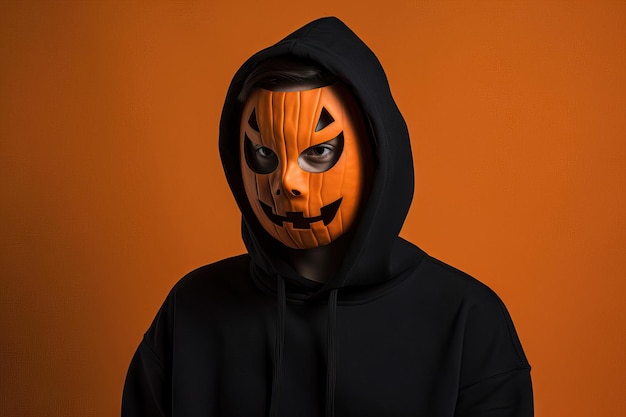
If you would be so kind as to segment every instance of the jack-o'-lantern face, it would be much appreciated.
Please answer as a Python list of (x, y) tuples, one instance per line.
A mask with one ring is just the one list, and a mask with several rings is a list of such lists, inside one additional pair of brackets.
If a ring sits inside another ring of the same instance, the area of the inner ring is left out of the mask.
[(240, 128), (241, 169), (246, 193), (253, 210), (264, 229), (272, 236), (289, 247), (305, 249), (327, 245), (348, 230), (354, 223), (362, 198), (365, 179), (363, 150), (366, 145), (366, 132), (357, 106), (350, 94), (340, 84), (301, 91), (270, 91), (259, 88), (253, 90), (245, 103)]

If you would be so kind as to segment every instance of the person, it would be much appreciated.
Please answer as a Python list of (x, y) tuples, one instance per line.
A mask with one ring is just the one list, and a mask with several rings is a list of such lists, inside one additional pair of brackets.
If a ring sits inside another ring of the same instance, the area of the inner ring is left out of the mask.
[(505, 306), (489, 287), (434, 258), (398, 236), (413, 196), (413, 168), (408, 129), (391, 95), (382, 67), (371, 50), (341, 21), (331, 17), (313, 21), (274, 45), (255, 54), (236, 73), (227, 94), (220, 125), (219, 148), (225, 174), (242, 214), (242, 234), (248, 253), (199, 268), (175, 284), (139, 346), (128, 371), (122, 399), (122, 416), (414, 416), (437, 417), (454, 416), (528, 417), (534, 415), (530, 368)]

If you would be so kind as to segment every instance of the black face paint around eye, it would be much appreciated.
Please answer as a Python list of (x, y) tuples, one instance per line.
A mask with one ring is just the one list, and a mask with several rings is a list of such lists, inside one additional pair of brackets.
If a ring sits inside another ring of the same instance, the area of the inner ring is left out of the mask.
[(342, 154), (344, 146), (344, 136), (342, 131), (338, 136), (331, 140), (305, 149), (298, 157), (298, 163), (301, 169), (313, 173), (321, 173), (330, 170), (338, 161)]
[(259, 174), (268, 174), (274, 171), (277, 167), (279, 162), (276, 154), (270, 148), (264, 147), (258, 148), (260, 147), (254, 145), (252, 141), (248, 138), (247, 134), (244, 134), (244, 151), (246, 163), (251, 170)]

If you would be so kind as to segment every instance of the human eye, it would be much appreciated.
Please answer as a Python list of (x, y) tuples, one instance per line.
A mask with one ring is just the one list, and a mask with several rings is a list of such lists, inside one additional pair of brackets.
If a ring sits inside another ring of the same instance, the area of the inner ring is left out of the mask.
[(324, 172), (333, 167), (341, 155), (343, 148), (343, 133), (331, 140), (305, 149), (298, 157), (299, 166), (307, 172), (318, 173)]
[(261, 145), (255, 145), (255, 151), (260, 157), (265, 158), (271, 158), (271, 157), (276, 154), (269, 148)]
[(268, 174), (274, 171), (278, 165), (278, 158), (275, 152), (269, 148), (253, 142), (245, 134), (244, 139), (244, 151), (246, 163), (251, 170), (259, 174)]
[(306, 156), (309, 160), (321, 162), (325, 161), (332, 158), (333, 154), (335, 151), (335, 146), (328, 144), (323, 144), (314, 146), (304, 151)]

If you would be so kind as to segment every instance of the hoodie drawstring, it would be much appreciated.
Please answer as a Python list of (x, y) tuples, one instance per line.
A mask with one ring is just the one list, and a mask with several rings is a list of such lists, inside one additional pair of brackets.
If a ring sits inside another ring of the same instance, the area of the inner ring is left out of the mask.
[(336, 324), (336, 313), (338, 289), (332, 289), (329, 295), (328, 304), (327, 340), (327, 371), (326, 394), (326, 417), (334, 417), (335, 394), (336, 374), (336, 351), (335, 346)]
[[(278, 274), (277, 279), (277, 320), (276, 337), (274, 349), (274, 364), (271, 396), (270, 403), (270, 417), (279, 417), (280, 391), (280, 383), (282, 367), (282, 362), (284, 346), (285, 324), (286, 300), (285, 283), (282, 277)], [(336, 374), (336, 351), (335, 347), (336, 329), (336, 313), (338, 289), (334, 289), (329, 292), (328, 305), (327, 336), (327, 369), (326, 392), (326, 417), (334, 417)]]
[(285, 320), (286, 301), (285, 286), (284, 280), (279, 274), (277, 277), (277, 320), (276, 337), (274, 349), (274, 363), (272, 389), (270, 404), (270, 417), (279, 417), (280, 389), (280, 382), (282, 367), (282, 362), (284, 346)]

